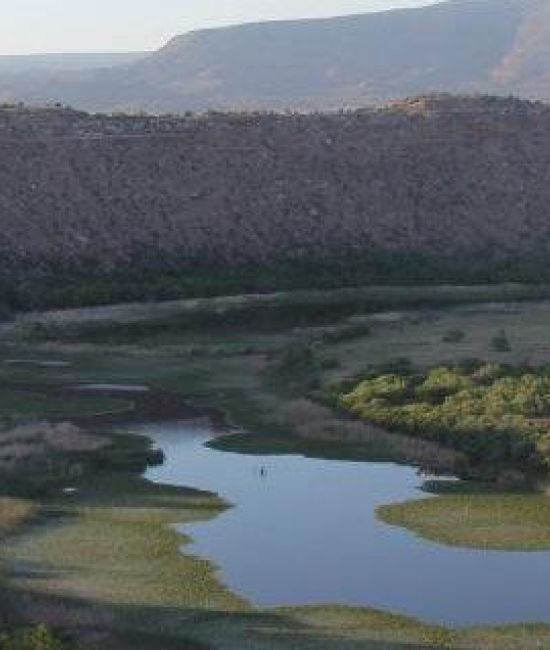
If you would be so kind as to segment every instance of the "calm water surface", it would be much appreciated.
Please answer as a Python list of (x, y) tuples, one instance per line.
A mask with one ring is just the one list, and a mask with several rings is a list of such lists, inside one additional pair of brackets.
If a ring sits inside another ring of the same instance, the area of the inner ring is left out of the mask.
[(404, 530), (378, 522), (374, 513), (378, 505), (425, 497), (419, 490), (422, 481), (414, 469), (390, 464), (310, 459), (299, 456), (254, 456), (215, 451), (203, 446), (215, 434), (207, 423), (180, 422), (140, 427), (166, 452), (166, 464), (149, 470), (146, 477), (154, 481), (203, 489), (217, 493), (235, 506), (209, 522), (187, 525), (182, 529), (196, 541), (184, 551), (209, 558), (220, 568), (221, 578), (229, 588), (259, 606), (336, 603), (373, 607), (422, 618), (427, 621), (452, 625), (496, 624), (531, 621), (550, 621), (550, 553), (540, 552), (525, 553), (458, 549), (427, 542)]

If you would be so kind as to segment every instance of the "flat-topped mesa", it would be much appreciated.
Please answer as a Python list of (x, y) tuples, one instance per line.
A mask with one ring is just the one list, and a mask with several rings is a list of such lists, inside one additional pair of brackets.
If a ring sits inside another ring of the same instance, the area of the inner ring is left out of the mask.
[[(0, 140), (4, 152), (0, 164), (0, 280), (16, 276), (27, 280), (39, 274), (54, 277), (154, 277), (164, 273), (193, 275), (197, 270), (220, 273), (244, 267), (283, 270), (294, 264), (333, 271), (344, 283), (449, 279), (461, 281), (504, 279), (540, 278), (550, 245), (550, 106), (512, 99), (439, 95), (406, 100), (385, 108), (327, 113), (208, 113), (187, 116), (91, 115), (62, 107), (45, 109), (0, 108)], [(248, 291), (261, 289), (254, 273)]]
[(470, 116), (475, 115), (502, 116), (523, 116), (528, 115), (535, 116), (550, 112), (550, 105), (540, 101), (530, 101), (514, 97), (503, 97), (487, 95), (455, 95), (444, 93), (433, 93), (435, 94), (424, 95), (397, 100), (388, 104), (387, 108), (392, 111), (402, 112), (411, 115), (421, 115), (426, 117), (456, 115)]
[[(432, 94), (396, 100), (384, 106), (310, 114), (295, 112), (217, 112), (188, 113), (184, 115), (123, 114), (91, 114), (61, 105), (41, 107), (22, 105), (0, 105), (0, 137), (32, 138), (124, 136), (140, 135), (197, 134), (208, 128), (221, 129), (227, 138), (231, 137), (230, 129), (251, 128), (269, 132), (273, 125), (300, 124), (306, 131), (309, 125), (317, 124), (324, 129), (346, 127), (352, 122), (360, 122), (365, 127), (384, 124), (390, 129), (394, 124), (391, 117), (418, 117), (433, 118), (485, 116), (489, 118), (541, 116), (550, 114), (550, 106), (542, 102), (482, 95)], [(313, 128), (310, 137), (316, 137)]]
[(191, 130), (210, 127), (247, 127), (268, 128), (274, 123), (331, 124), (336, 128), (356, 119), (362, 120), (367, 128), (370, 120), (379, 124), (381, 119), (391, 126), (390, 116), (421, 116), (429, 118), (461, 115), (465, 117), (484, 115), (489, 117), (528, 116), (535, 117), (550, 113), (550, 106), (542, 102), (524, 100), (512, 97), (499, 97), (487, 95), (453, 95), (442, 93), (395, 100), (383, 106), (309, 114), (296, 112), (233, 112), (211, 111), (181, 115), (158, 115), (143, 113), (135, 114), (115, 113), (111, 114), (89, 113), (60, 105), (43, 107), (22, 105), (0, 105), (0, 136), (19, 137), (60, 137), (84, 135), (94, 136), (187, 133)]

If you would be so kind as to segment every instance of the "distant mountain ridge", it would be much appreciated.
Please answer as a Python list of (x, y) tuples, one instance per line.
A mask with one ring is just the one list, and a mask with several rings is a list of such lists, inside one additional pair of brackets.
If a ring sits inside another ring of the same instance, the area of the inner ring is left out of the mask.
[(5, 77), (0, 69), (0, 100), (36, 103), (60, 102), (79, 108), (96, 111), (118, 111), (183, 112), (187, 110), (328, 109), (379, 104), (398, 97), (435, 92), (512, 94), (550, 101), (550, 0), (451, 0), (427, 7), (337, 18), (263, 23), (199, 31), (175, 37), (165, 47), (134, 62), (103, 69), (50, 75), (43, 81), (33, 76)]
[(0, 55), (0, 75), (7, 74), (11, 75), (25, 73), (51, 73), (80, 70), (78, 71), (110, 67), (131, 63), (146, 56), (147, 52), (129, 52), (125, 53), (70, 53), (48, 54), (14, 55)]

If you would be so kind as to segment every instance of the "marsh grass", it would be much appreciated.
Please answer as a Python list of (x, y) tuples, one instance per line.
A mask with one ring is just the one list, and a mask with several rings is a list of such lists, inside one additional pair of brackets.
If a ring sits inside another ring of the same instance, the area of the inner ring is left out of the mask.
[(35, 509), (31, 502), (19, 499), (3, 497), (0, 497), (0, 540), (4, 536), (14, 532), (20, 526), (31, 518)]
[(550, 551), (550, 497), (543, 494), (486, 494), (469, 494), (449, 495), (380, 507), (377, 511), (379, 518), (386, 523), (406, 528), (427, 539), (452, 546), (487, 549), (515, 551)]
[[(106, 462), (93, 478), (87, 477), (77, 495), (44, 502), (41, 524), (24, 529), (24, 534), (5, 543), (4, 552), (12, 566), (30, 569), (26, 576), (19, 573), (18, 585), (32, 593), (78, 597), (82, 602), (105, 607), (114, 618), (120, 641), (101, 643), (101, 650), (127, 648), (187, 648), (186, 639), (197, 639), (199, 647), (232, 650), (536, 650), (550, 647), (550, 625), (528, 625), (453, 631), (387, 613), (336, 606), (258, 611), (222, 587), (215, 567), (208, 562), (179, 553), (189, 540), (173, 530), (173, 524), (208, 519), (223, 511), (225, 505), (212, 495), (148, 484), (138, 476), (139, 465), (127, 466), (128, 454), (121, 452), (120, 462)], [(267, 447), (296, 452), (297, 446), (308, 445), (308, 453), (342, 458), (342, 445), (314, 439), (319, 427), (304, 410), (288, 415), (288, 402), (304, 395), (285, 396), (264, 382), (266, 357), (297, 339), (318, 337), (318, 328), (309, 333), (307, 322), (300, 327), (259, 333), (251, 323), (236, 331), (195, 332), (171, 328), (167, 337), (160, 326), (125, 340), (122, 327), (109, 342), (98, 336), (95, 345), (84, 345), (77, 337), (69, 343), (26, 344), (26, 350), (48, 355), (61, 353), (73, 363), (63, 373), (64, 380), (139, 383), (178, 392), (195, 404), (221, 407), (232, 423), (258, 435), (229, 438), (225, 441), (264, 453)], [(320, 342), (319, 356), (337, 360), (337, 364), (319, 368), (322, 384), (350, 377), (366, 367), (407, 356), (415, 366), (424, 367), (468, 357), (491, 358), (507, 362), (550, 360), (549, 303), (509, 305), (481, 305), (417, 313), (373, 316), (363, 331), (355, 331), (353, 339), (335, 340), (329, 336)], [(451, 510), (447, 519), (447, 498), (463, 500), (465, 496), (452, 494), (426, 500), (429, 507), (441, 502), (433, 521), (448, 526), (449, 536), (464, 510)], [(0, 368), (3, 378), (15, 373), (31, 381), (35, 372), (55, 382), (60, 371), (26, 368)], [(490, 338), (504, 328), (514, 343), (511, 352), (493, 353)], [(482, 507), (479, 511), (479, 530), (495, 521), (495, 507)], [(444, 333), (454, 328), (467, 332), (467, 338), (452, 345), (443, 341)], [(297, 440), (295, 426), (309, 426), (311, 440)], [(535, 504), (525, 514), (529, 526), (538, 527)], [(499, 294), (480, 289), (478, 298), (493, 299)], [(351, 455), (362, 448), (359, 443), (346, 447)], [(518, 544), (515, 526), (520, 507), (510, 521)], [(115, 316), (124, 321), (126, 308), (120, 307)], [(139, 311), (155, 314), (148, 306), (134, 306)], [(487, 495), (473, 494), (482, 506)], [(256, 349), (256, 354), (242, 353), (247, 346)], [(521, 297), (505, 292), (500, 296), (515, 299)], [(393, 299), (388, 304), (395, 308), (403, 304)], [(299, 298), (290, 309), (300, 309)], [(508, 521), (506, 508), (500, 522)], [(201, 355), (191, 351), (200, 346)]]
[(400, 643), (419, 644), (425, 647), (446, 647), (453, 639), (453, 633), (444, 627), (427, 625), (409, 617), (397, 615), (372, 609), (335, 605), (314, 606), (276, 609), (278, 613), (290, 616), (293, 620), (311, 627), (325, 634), (329, 637), (334, 635), (334, 630), (341, 630), (340, 634), (341, 638), (350, 640), (367, 639), (372, 643)]
[(13, 639), (6, 637), (2, 642), (2, 628), (5, 623), (12, 620), (14, 616), (14, 612), (13, 601), (7, 589), (3, 554), (2, 549), (8, 543), (10, 536), (16, 534), (22, 527), (30, 522), (35, 514), (36, 510), (35, 505), (29, 501), (25, 500), (5, 497), (0, 497), (0, 650), (4, 650), (10, 647), (6, 644)]
[[(208, 330), (213, 333), (249, 330), (262, 331), (287, 330), (294, 327), (337, 322), (348, 316), (379, 312), (383, 310), (436, 308), (441, 306), (496, 301), (541, 300), (550, 296), (550, 287), (542, 285), (501, 284), (497, 285), (458, 286), (447, 285), (433, 286), (369, 286), (320, 290), (303, 290), (263, 294), (247, 294), (208, 298), (160, 302), (152, 310), (149, 305), (125, 304), (85, 309), (73, 309), (34, 314), (21, 318), (8, 330), (11, 335), (26, 341), (62, 340), (97, 343), (125, 344), (129, 341), (143, 340), (159, 334), (166, 335)], [(369, 333), (368, 326), (341, 328), (346, 339)]]
[(376, 610), (335, 605), (320, 605), (307, 607), (285, 607), (262, 613), (257, 612), (243, 616), (235, 615), (221, 616), (204, 621), (196, 621), (190, 628), (194, 636), (210, 646), (224, 650), (442, 650), (541, 650), (550, 647), (550, 625), (522, 625), (455, 630), (423, 623), (414, 619)]
[(66, 643), (60, 639), (49, 629), (42, 624), (34, 627), (15, 630), (10, 633), (0, 634), (0, 650), (77, 650), (73, 644)]
[(92, 416), (100, 414), (120, 413), (133, 409), (132, 401), (116, 398), (98, 396), (82, 397), (78, 395), (70, 396), (56, 397), (32, 391), (3, 388), (0, 392), (0, 418), (16, 417), (29, 419), (64, 418)]
[(434, 443), (411, 437), (390, 433), (378, 427), (363, 422), (342, 418), (324, 406), (303, 398), (285, 402), (277, 412), (275, 418), (277, 428), (261, 436), (247, 433), (238, 433), (218, 438), (207, 444), (212, 448), (228, 452), (267, 455), (296, 454), (314, 458), (356, 461), (408, 463), (432, 471), (436, 470), (450, 472), (464, 462), (462, 456), (452, 450), (443, 448)]
[(224, 510), (225, 504), (216, 497), (205, 493), (154, 486), (139, 478), (120, 475), (98, 479), (85, 488), (75, 503), (58, 501), (46, 504), (41, 511), (46, 518), (44, 523), (11, 548), (10, 555), (18, 564), (47, 566), (47, 579), (36, 582), (31, 575), (18, 581), (19, 585), (30, 589), (39, 588), (53, 594), (69, 594), (116, 605), (121, 605), (236, 610), (246, 609), (245, 603), (225, 590), (217, 581), (215, 568), (206, 561), (184, 555), (179, 550), (190, 541), (174, 529), (175, 524), (209, 519)]

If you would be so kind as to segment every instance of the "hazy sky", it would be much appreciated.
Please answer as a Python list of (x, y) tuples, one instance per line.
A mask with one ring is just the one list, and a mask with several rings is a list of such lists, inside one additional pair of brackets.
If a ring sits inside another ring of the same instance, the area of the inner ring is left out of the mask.
[(69, 52), (138, 50), (156, 48), (173, 35), (197, 28), (260, 20), (339, 15), (380, 10), (395, 7), (411, 7), (429, 4), (431, 0), (1, 0), (0, 53)]

